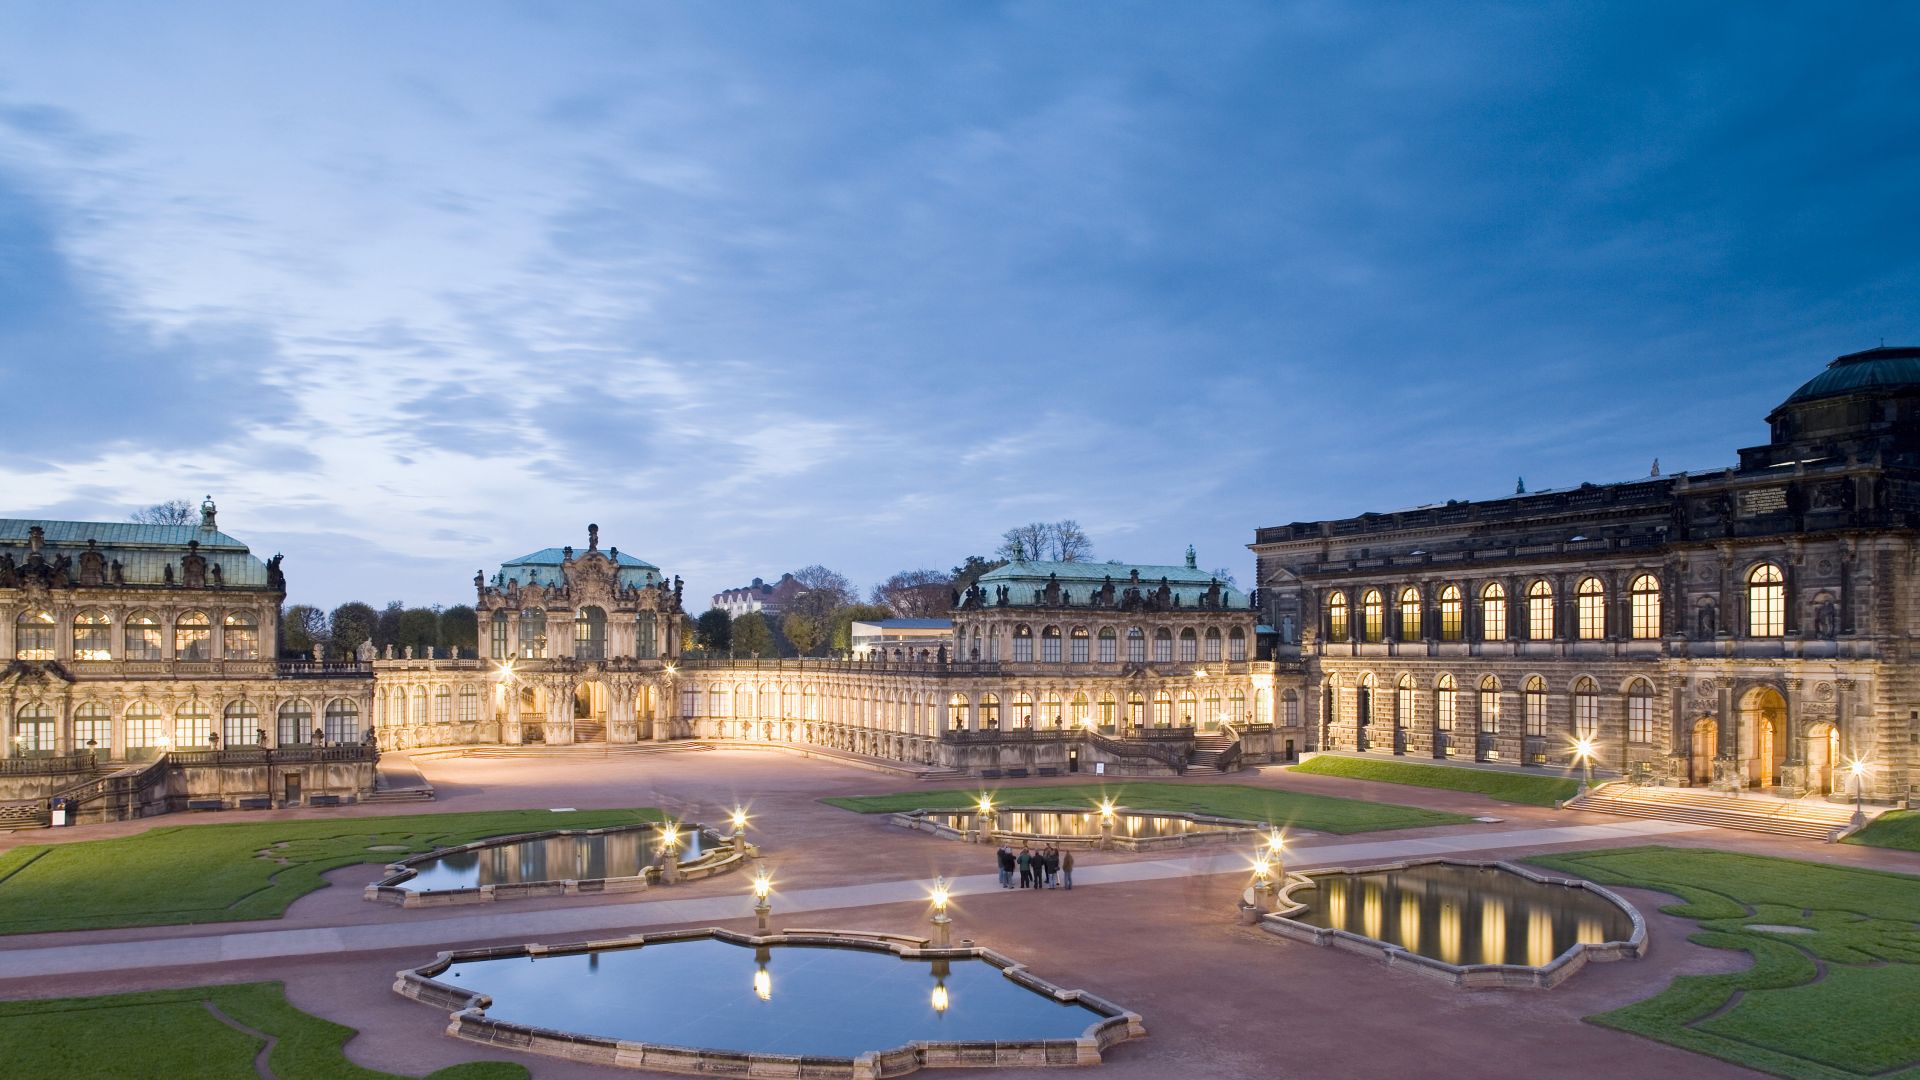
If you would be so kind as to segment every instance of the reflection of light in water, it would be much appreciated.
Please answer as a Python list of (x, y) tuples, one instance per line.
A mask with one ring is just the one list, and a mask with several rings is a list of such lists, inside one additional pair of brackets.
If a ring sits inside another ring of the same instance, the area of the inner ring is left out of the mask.
[(1321, 886), (1326, 892), (1328, 927), (1346, 929), (1348, 920), (1348, 910), (1346, 882), (1342, 879), (1334, 878), (1322, 879)]
[(1481, 942), (1482, 962), (1490, 964), (1504, 963), (1506, 954), (1506, 932), (1507, 914), (1505, 901), (1501, 898), (1489, 896), (1483, 899), (1481, 914)]
[(1421, 906), (1418, 898), (1412, 895), (1403, 895), (1399, 902), (1399, 943), (1409, 950), (1417, 952), (1420, 946), (1421, 928)]
[(1447, 901), (1442, 901), (1439, 913), (1439, 959), (1450, 964), (1459, 964), (1462, 948), (1462, 916), (1458, 905)]
[(943, 983), (937, 983), (931, 994), (931, 1005), (936, 1012), (944, 1013), (949, 1006), (949, 993)]
[(1362, 918), (1363, 922), (1363, 932), (1367, 937), (1381, 939), (1383, 916), (1383, 889), (1378, 881), (1368, 881), (1363, 886)]
[(1527, 950), (1527, 961), (1530, 965), (1543, 966), (1554, 958), (1552, 923), (1549, 913), (1543, 907), (1534, 907), (1529, 914)]
[(1576, 940), (1581, 943), (1596, 944), (1604, 941), (1605, 937), (1598, 920), (1590, 916), (1583, 915), (1578, 919)]
[(756, 972), (753, 978), (753, 988), (757, 997), (762, 1001), (770, 1000), (771, 992), (771, 983), (770, 974), (765, 967), (761, 967)]

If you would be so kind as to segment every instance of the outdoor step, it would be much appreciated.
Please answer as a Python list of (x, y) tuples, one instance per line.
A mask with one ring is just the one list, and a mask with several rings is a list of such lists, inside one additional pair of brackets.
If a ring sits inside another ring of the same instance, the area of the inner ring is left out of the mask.
[(1826, 839), (1835, 828), (1848, 823), (1849, 815), (1842, 807), (1802, 806), (1784, 802), (1747, 800), (1667, 789), (1618, 790), (1609, 787), (1569, 802), (1575, 808), (1622, 816), (1664, 820), (1811, 839)]

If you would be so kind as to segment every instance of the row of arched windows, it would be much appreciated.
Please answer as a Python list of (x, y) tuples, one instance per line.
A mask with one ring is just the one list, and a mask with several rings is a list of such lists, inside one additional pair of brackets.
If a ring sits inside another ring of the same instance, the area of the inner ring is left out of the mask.
[[(1156, 628), (1151, 639), (1151, 658), (1154, 663), (1240, 661), (1247, 659), (1247, 638), (1245, 628), (1236, 626), (1223, 635), (1218, 627), (1209, 627), (1203, 635), (1191, 627), (1183, 628), (1177, 636), (1167, 627)], [(1074, 627), (1064, 633), (1059, 626), (1044, 626), (1039, 633), (1039, 663), (1119, 663), (1121, 654), (1121, 637), (1114, 627), (1104, 627), (1095, 635), (1085, 627)], [(1125, 660), (1129, 663), (1145, 663), (1149, 657), (1149, 639), (1142, 627), (1128, 627), (1125, 634)], [(1031, 626), (1019, 623), (1012, 630), (1013, 662), (1034, 662), (1034, 635)], [(981, 633), (976, 629), (973, 633), (972, 658), (994, 659), (981, 656)]]
[[(510, 658), (539, 659), (549, 656), (545, 611), (537, 607), (518, 612), (518, 633), (510, 643), (509, 629), (515, 619), (506, 610), (495, 610), (489, 621), (489, 651), (492, 659), (505, 660)], [(606, 658), (608, 615), (597, 605), (584, 605), (575, 612), (572, 655), (575, 659), (598, 660)], [(658, 612), (641, 610), (635, 614), (636, 654), (638, 659), (656, 659), (660, 655)]]
[[(50, 609), (35, 608), (22, 611), (15, 617), (15, 660), (56, 660), (58, 620)], [(102, 609), (88, 609), (77, 612), (72, 619), (72, 660), (112, 660), (114, 632), (112, 616)], [(125, 618), (119, 660), (162, 660), (167, 627), (156, 612), (137, 609)], [(207, 612), (192, 610), (176, 614), (171, 626), (174, 660), (203, 661), (214, 659), (213, 620)], [(220, 617), (222, 660), (258, 660), (261, 646), (260, 623), (252, 611), (237, 610)]]
[[(248, 698), (235, 699), (220, 706), (217, 714), (209, 703), (195, 698), (176, 706), (170, 719), (160, 705), (141, 699), (126, 704), (118, 720), (124, 731), (123, 745), (129, 758), (148, 758), (168, 749), (197, 750), (260, 745), (264, 727), (260, 707)], [(274, 715), (276, 746), (302, 745), (314, 740), (317, 730), (329, 743), (358, 742), (362, 735), (358, 703), (345, 697), (327, 700), (316, 724), (315, 701), (294, 698), (280, 703)], [(59, 741), (57, 709), (45, 702), (30, 702), (17, 709), (9, 737), (17, 753), (28, 757), (55, 754)], [(104, 752), (115, 745), (115, 717), (107, 704), (86, 701), (73, 708), (70, 750), (89, 749)]]
[[(1326, 604), (1328, 637), (1334, 641), (1382, 642), (1388, 638), (1387, 596), (1379, 588), (1361, 591), (1355, 612), (1345, 591), (1330, 592)], [(1785, 576), (1778, 564), (1761, 563), (1746, 574), (1747, 634), (1753, 637), (1779, 637), (1785, 632)], [(1649, 572), (1633, 575), (1628, 584), (1624, 636), (1639, 641), (1662, 637), (1662, 595), (1658, 578)], [(1520, 608), (1523, 623), (1512, 628), (1521, 639), (1537, 641), (1553, 640), (1561, 634), (1553, 584), (1542, 577), (1526, 584)], [(1572, 635), (1576, 640), (1602, 640), (1610, 637), (1607, 586), (1599, 576), (1582, 577), (1575, 587)], [(1466, 597), (1460, 585), (1444, 584), (1438, 592), (1431, 635), (1442, 641), (1464, 641), (1468, 636)], [(1505, 641), (1509, 636), (1509, 595), (1505, 584), (1490, 581), (1479, 589), (1481, 641)], [(1392, 628), (1397, 640), (1418, 641), (1429, 635), (1420, 588), (1407, 585), (1396, 594), (1397, 625)]]
[(453, 722), (474, 723), (480, 719), (482, 690), (476, 684), (462, 684), (456, 692), (452, 686), (442, 684), (429, 689), (423, 686), (390, 688), (385, 694), (385, 708), (382, 726), (445, 724)]
[[(1653, 742), (1654, 686), (1648, 678), (1636, 677), (1628, 681), (1619, 693), (1625, 704), (1627, 741), (1635, 743)], [(1570, 683), (1570, 734), (1577, 738), (1591, 738), (1599, 734), (1601, 689), (1594, 677), (1581, 675)], [(1520, 690), (1522, 731), (1527, 737), (1545, 737), (1549, 732), (1548, 716), (1550, 693), (1546, 679), (1538, 674), (1524, 677)], [(1460, 711), (1461, 686), (1452, 674), (1442, 673), (1435, 678), (1432, 690), (1434, 727), (1441, 732), (1454, 731)], [(1501, 729), (1503, 684), (1497, 675), (1484, 675), (1477, 683), (1477, 728), (1481, 734), (1495, 734)], [(1413, 674), (1403, 673), (1395, 680), (1392, 721), (1399, 728), (1409, 727), (1417, 715), (1418, 686)], [(1369, 672), (1358, 679), (1353, 706), (1357, 719), (1368, 723), (1373, 717), (1373, 697), (1378, 691), (1377, 679)]]

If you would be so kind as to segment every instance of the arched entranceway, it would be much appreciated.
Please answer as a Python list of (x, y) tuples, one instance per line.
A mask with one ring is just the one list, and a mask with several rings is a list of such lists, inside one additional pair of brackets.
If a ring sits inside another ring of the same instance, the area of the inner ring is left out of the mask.
[(518, 718), (521, 729), (521, 741), (526, 742), (544, 742), (546, 703), (545, 688), (524, 684), (519, 687), (516, 701)]
[(1704, 716), (1696, 720), (1691, 732), (1689, 754), (1688, 779), (1691, 785), (1708, 785), (1713, 779), (1713, 763), (1718, 751), (1718, 726), (1714, 717)]
[(1786, 730), (1787, 713), (1785, 700), (1779, 692), (1770, 687), (1756, 687), (1743, 696), (1741, 705), (1740, 747), (1745, 783), (1751, 787), (1773, 787), (1779, 783), (1781, 770), (1788, 753)]
[(609, 691), (605, 685), (596, 681), (586, 681), (576, 686), (573, 697), (574, 742), (600, 742), (605, 740), (609, 706)]
[(1835, 724), (1824, 722), (1811, 725), (1806, 734), (1805, 755), (1807, 766), (1807, 784), (1811, 793), (1830, 794), (1836, 790), (1836, 767), (1839, 762), (1839, 732)]

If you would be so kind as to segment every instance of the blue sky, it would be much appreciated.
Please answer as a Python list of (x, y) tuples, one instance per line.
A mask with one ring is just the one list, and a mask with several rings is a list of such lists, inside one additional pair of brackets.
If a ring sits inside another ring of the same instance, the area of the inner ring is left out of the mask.
[(287, 561), (294, 601), (463, 602), (474, 569), (602, 527), (604, 540), (687, 577), (690, 597), (819, 561), (868, 584), (900, 568), (953, 565), (1020, 521), (1078, 518), (1104, 558), (1176, 562), (1187, 543), (1249, 580), (1252, 530), (1265, 525), (1541, 487), (1724, 466), (1765, 435), (1763, 415), (1837, 353), (1916, 339), (1920, 171), (1920, 9), (1911, 5), (1437, 4), (52, 4), (0, 1), (0, 375), (31, 407), (9, 409), (0, 514), (116, 518), (163, 497), (216, 495), (226, 529)]

